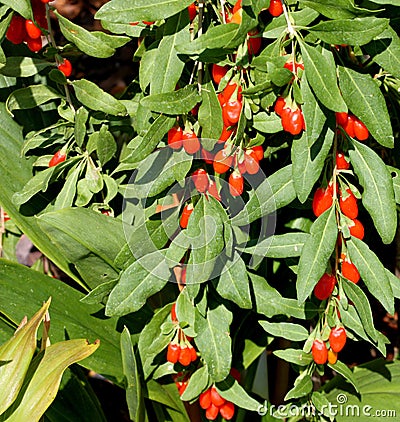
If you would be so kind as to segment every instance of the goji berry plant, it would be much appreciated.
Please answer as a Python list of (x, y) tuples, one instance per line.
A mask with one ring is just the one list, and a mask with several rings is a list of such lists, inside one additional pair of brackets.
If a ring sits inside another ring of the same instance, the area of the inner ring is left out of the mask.
[[(99, 2), (95, 16), (98, 30), (90, 30), (67, 13), (58, 0), (3, 0), (0, 4), (0, 190), (2, 241), (0, 268), (0, 343), (7, 342), (25, 314), (31, 317), (46, 299), (52, 296), (52, 327), (48, 338), (53, 343), (78, 337), (101, 341), (96, 352), (64, 373), (59, 394), (44, 416), (48, 420), (89, 420), (178, 421), (227, 420), (245, 421), (346, 419), (337, 407), (346, 403), (375, 417), (380, 411), (400, 413), (399, 401), (389, 399), (398, 392), (400, 369), (393, 352), (397, 339), (381, 321), (396, 316), (395, 298), (400, 298), (400, 282), (395, 274), (399, 250), (397, 208), (400, 201), (399, 144), (400, 77), (399, 0), (113, 0)], [(129, 55), (129, 71), (124, 89), (110, 89), (81, 64), (89, 57), (99, 64), (113, 62), (122, 50)], [(108, 400), (95, 394), (93, 377), (125, 393), (121, 415), (104, 413)], [(22, 267), (21, 250), (29, 238), (41, 257), (31, 268)], [(17, 400), (0, 418), (16, 422), (22, 411)], [(40, 420), (39, 411), (29, 420)]]

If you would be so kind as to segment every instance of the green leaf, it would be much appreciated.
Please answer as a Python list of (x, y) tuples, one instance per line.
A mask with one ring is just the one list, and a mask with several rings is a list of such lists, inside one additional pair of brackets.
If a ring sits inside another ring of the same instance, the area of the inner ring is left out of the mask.
[(121, 334), (121, 346), (122, 364), (126, 382), (126, 398), (129, 411), (129, 415), (132, 421), (141, 422), (145, 420), (145, 411), (141, 385), (138, 370), (137, 362), (131, 339), (130, 333), (127, 327), (125, 326)]
[(400, 41), (399, 37), (393, 28), (389, 27), (368, 44), (363, 47), (369, 56), (370, 55), (372, 60), (380, 66), (386, 71), (398, 78), (400, 78)]
[(174, 115), (184, 114), (190, 111), (197, 103), (201, 101), (201, 98), (198, 93), (195, 85), (188, 85), (183, 88), (172, 92), (151, 95), (143, 98), (140, 102), (141, 105), (155, 112)]
[(221, 304), (213, 308), (208, 310), (206, 319), (199, 315), (196, 320), (196, 330), (198, 334), (195, 340), (196, 345), (209, 370), (209, 374), (212, 382), (216, 382), (223, 381), (228, 375), (231, 368), (232, 353), (231, 348), (231, 340), (229, 332), (229, 327), (232, 320), (232, 314)]
[(380, 301), (390, 315), (394, 313), (394, 299), (392, 290), (384, 268), (378, 257), (374, 254), (364, 242), (354, 237), (346, 243), (351, 261), (355, 264), (361, 276), (361, 277), (368, 289), (375, 298)]
[(112, 291), (107, 302), (106, 309), (106, 315), (110, 316), (117, 315), (125, 315), (131, 312), (138, 311), (146, 302), (148, 298), (162, 289), (168, 281), (171, 275), (170, 271), (163, 255), (159, 252), (155, 252), (141, 258), (130, 266), (121, 274), (119, 282)]
[(310, 28), (309, 31), (326, 43), (339, 45), (343, 44), (354, 45), (363, 45), (368, 43), (375, 37), (384, 31), (389, 26), (389, 20), (387, 19), (372, 17), (363, 17), (365, 18), (344, 19), (340, 19), (322, 22)]
[(230, 300), (237, 304), (240, 307), (246, 309), (251, 309), (252, 304), (246, 267), (245, 263), (236, 251), (231, 261), (227, 260), (219, 278), (216, 288), (217, 292), (225, 299)]
[(368, 299), (362, 290), (355, 284), (351, 282), (344, 279), (342, 285), (347, 296), (349, 300), (353, 302), (361, 321), (365, 331), (370, 336), (372, 340), (377, 341), (377, 334), (374, 326), (371, 308)]
[(47, 61), (36, 58), (20, 56), (11, 56), (7, 58), (6, 65), (0, 69), (0, 73), (6, 76), (15, 77), (27, 77), (35, 75), (47, 67), (54, 66), (53, 64)]
[(258, 411), (260, 407), (260, 403), (251, 397), (249, 395), (237, 381), (230, 375), (226, 380), (217, 383), (216, 388), (218, 392), (224, 399), (229, 401), (237, 405), (238, 407), (252, 411)]
[(77, 98), (82, 104), (93, 110), (101, 111), (107, 114), (118, 116), (122, 116), (127, 114), (127, 111), (124, 105), (118, 100), (100, 88), (94, 83), (85, 79), (81, 79), (72, 82)]
[(103, 166), (114, 156), (117, 151), (117, 145), (115, 140), (112, 134), (107, 128), (107, 126), (103, 125), (100, 130), (97, 145), (97, 154), (101, 165)]
[(307, 395), (312, 391), (313, 385), (310, 374), (305, 373), (303, 373), (295, 380), (294, 387), (285, 395), (284, 400), (289, 400), (295, 398), (303, 397)]
[[(188, 11), (185, 11), (174, 16), (167, 20), (164, 29), (164, 35), (156, 49), (157, 52), (154, 58), (154, 66), (152, 76), (150, 83), (150, 94), (156, 94), (167, 93), (175, 90), (175, 87), (179, 80), (185, 64), (179, 57), (176, 49), (176, 45), (190, 42)], [(162, 69), (162, 72), (157, 70)]]
[(354, 18), (359, 15), (371, 14), (377, 12), (366, 9), (363, 9), (355, 6), (354, 0), (301, 0), (301, 3), (310, 7), (317, 11), (323, 15), (331, 19), (349, 19)]
[(283, 130), (281, 120), (281, 118), (274, 113), (269, 115), (264, 112), (258, 112), (254, 117), (254, 128), (258, 131), (265, 133), (276, 133)]
[(317, 218), (311, 229), (311, 235), (304, 245), (299, 261), (297, 282), (296, 285), (298, 301), (301, 303), (305, 301), (312, 291), (314, 287), (325, 272), (330, 257), (336, 244), (338, 228), (337, 230), (335, 207), (333, 206)]
[(371, 341), (365, 331), (360, 318), (354, 306), (350, 305), (345, 309), (341, 305), (339, 302), (339, 308), (341, 316), (341, 320), (345, 327), (351, 330), (361, 338), (367, 341)]
[(81, 26), (73, 23), (56, 11), (55, 12), (58, 21), (60, 25), (60, 29), (65, 38), (76, 45), (78, 49), (90, 56), (94, 57), (103, 58), (111, 57), (115, 54), (116, 48), (118, 48), (129, 42), (130, 38), (129, 37), (115, 36), (109, 35), (99, 31), (88, 31)]
[(325, 161), (331, 148), (333, 142), (334, 134), (326, 125), (320, 135), (320, 136), (312, 146), (310, 147), (307, 141), (306, 130), (301, 138), (293, 140), (291, 152), (293, 179), (294, 184), (297, 195), (301, 203), (304, 203), (307, 199), (314, 185), (319, 178), (324, 167)]
[(389, 281), (390, 282), (394, 297), (396, 298), (400, 298), (400, 280), (396, 275), (392, 274), (389, 270), (385, 269), (386, 275)]
[(349, 68), (339, 66), (339, 83), (342, 95), (351, 112), (360, 119), (366, 126), (373, 137), (382, 145), (386, 147), (393, 148), (394, 142), (392, 127), (388, 111), (384, 97), (376, 81), (370, 75), (357, 72)]
[[(60, 384), (62, 375), (67, 367), (86, 358), (95, 352), (100, 345), (99, 340), (90, 345), (87, 340), (82, 339), (63, 341), (49, 346), (45, 349), (44, 353), (39, 355), (34, 361), (31, 369), (28, 373), (26, 383), (26, 389), (23, 387), (23, 396), (16, 409), (7, 420), (10, 422), (17, 422), (27, 420), (37, 422), (55, 398)], [(37, 368), (35, 362), (39, 362)]]
[(295, 199), (296, 195), (292, 178), (292, 165), (285, 166), (270, 176), (259, 185), (251, 195), (243, 210), (239, 212), (236, 216), (231, 219), (232, 225), (239, 226), (243, 226), (252, 222), (263, 216), (270, 214), (287, 205)]
[(221, 109), (214, 87), (213, 83), (210, 81), (202, 85), (201, 95), (202, 101), (198, 113), (199, 123), (202, 129), (201, 136), (204, 138), (215, 140), (219, 139), (223, 129), (223, 123)]
[(330, 63), (327, 57), (321, 53), (314, 47), (308, 45), (308, 44), (301, 42), (300, 45), (305, 68), (305, 72), (307, 79), (319, 101), (329, 109), (338, 112), (343, 112), (347, 111), (347, 107), (342, 97), (338, 87), (335, 69), (330, 66)]
[(208, 385), (208, 366), (203, 366), (198, 369), (190, 376), (189, 381), (187, 387), (181, 397), (182, 401), (190, 401), (197, 398), (206, 388)]
[(95, 18), (97, 19), (120, 23), (126, 23), (140, 21), (153, 21), (161, 19), (165, 19), (179, 12), (184, 9), (193, 2), (190, 0), (155, 0), (150, 3), (146, 0), (133, 0), (128, 3), (123, 0), (113, 0), (112, 3), (103, 5), (100, 10), (96, 13)]
[(66, 179), (63, 187), (58, 195), (54, 204), (54, 210), (56, 211), (63, 208), (72, 207), (76, 193), (76, 188), (77, 184), (81, 171), (81, 165), (79, 165), (74, 168), (69, 173)]
[(14, 110), (25, 109), (30, 109), (36, 107), (45, 103), (52, 100), (63, 98), (57, 91), (50, 87), (43, 85), (34, 85), (25, 88), (15, 89), (12, 93), (8, 98), (6, 104), (7, 109), (11, 112)]
[(24, 17), (26, 19), (31, 19), (32, 17), (32, 13), (31, 4), (29, 0), (3, 0), (1, 4), (7, 5)]
[(397, 226), (397, 219), (396, 204), (391, 174), (380, 157), (370, 148), (364, 144), (353, 140), (352, 143), (354, 150), (349, 150), (350, 159), (360, 183), (364, 190), (362, 194), (362, 203), (373, 219), (376, 228), (382, 239), (385, 244), (389, 244), (394, 238)]
[(310, 235), (306, 233), (297, 232), (295, 233), (287, 233), (280, 235), (275, 235), (261, 241), (254, 246), (243, 248), (238, 248), (244, 252), (258, 256), (272, 258), (284, 258), (300, 256), (304, 243), (309, 239)]
[(50, 298), (30, 320), (25, 322), (14, 334), (8, 341), (0, 346), (0, 362), (2, 362), (0, 369), (0, 375), (2, 382), (0, 385), (0, 392), (2, 399), (0, 403), (0, 415), (14, 402), (17, 397), (19, 392), (23, 385), (24, 379), (37, 345), (37, 330), (45, 315), (50, 305)]
[(297, 324), (281, 322), (277, 323), (271, 323), (267, 321), (259, 321), (260, 324), (265, 331), (275, 337), (279, 337), (287, 339), (293, 341), (302, 341), (307, 339), (309, 335), (308, 330), (302, 326)]
[(273, 352), (273, 354), (282, 359), (290, 363), (293, 363), (300, 366), (306, 366), (312, 362), (313, 360), (311, 353), (306, 353), (304, 352), (300, 349), (286, 349), (284, 350), (277, 350)]
[[(87, 109), (83, 107), (81, 107), (76, 111), (75, 116), (75, 120), (74, 131), (75, 139), (78, 145), (78, 146), (82, 147), (87, 132), (86, 128), (86, 124), (89, 116), (89, 113)], [(90, 154), (93, 151), (90, 151), (88, 147), (87, 149)], [(97, 135), (97, 132), (94, 133)], [(94, 134), (90, 135), (93, 136)]]

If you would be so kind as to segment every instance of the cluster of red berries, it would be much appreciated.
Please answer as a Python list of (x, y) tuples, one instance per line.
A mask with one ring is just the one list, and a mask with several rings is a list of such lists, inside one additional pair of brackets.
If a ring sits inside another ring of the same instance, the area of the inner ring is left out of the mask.
[(184, 130), (179, 126), (175, 126), (169, 130), (168, 135), (168, 143), (169, 147), (175, 150), (179, 150), (183, 147), (185, 151), (189, 154), (193, 155), (201, 149), (201, 145), (199, 140), (197, 136), (193, 130), (189, 129)]
[(215, 420), (219, 414), (226, 420), (230, 420), (233, 418), (235, 411), (235, 407), (233, 403), (224, 399), (218, 392), (214, 385), (202, 393), (200, 394), (199, 401), (200, 407), (206, 411), (205, 415), (208, 420)]
[(337, 356), (340, 351), (344, 348), (346, 342), (347, 336), (345, 328), (342, 326), (337, 326), (332, 328), (329, 335), (328, 342), (324, 341), (321, 339), (315, 339), (313, 342), (311, 351), (315, 363), (320, 364), (325, 364), (327, 361), (331, 364), (335, 364), (337, 360)]
[(342, 127), (349, 137), (358, 139), (359, 141), (363, 141), (367, 140), (369, 136), (369, 132), (367, 128), (363, 122), (354, 115), (350, 113), (342, 112), (336, 112), (336, 121), (338, 125)]
[(42, 29), (48, 29), (45, 6), (48, 1), (32, 0), (32, 8), (34, 20), (26, 19), (20, 15), (15, 13), (12, 17), (9, 27), (6, 33), (6, 38), (14, 44), (20, 44), (24, 42), (32, 52), (36, 52), (40, 51), (42, 47)]
[(176, 314), (176, 304), (173, 304), (171, 311), (171, 317), (172, 321), (176, 324), (176, 331), (175, 338), (168, 344), (167, 351), (167, 361), (174, 364), (179, 362), (183, 366), (188, 366), (192, 362), (196, 361), (198, 356), (197, 355), (196, 349), (192, 346), (190, 342), (192, 339), (186, 336), (183, 331), (179, 326)]

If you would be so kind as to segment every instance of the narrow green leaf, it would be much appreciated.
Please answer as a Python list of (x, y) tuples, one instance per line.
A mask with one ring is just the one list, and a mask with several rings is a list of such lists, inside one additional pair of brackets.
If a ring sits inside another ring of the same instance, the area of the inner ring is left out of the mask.
[(275, 113), (269, 115), (264, 112), (258, 112), (254, 117), (254, 128), (258, 131), (265, 133), (275, 133), (279, 132), (283, 130), (281, 120)]
[(355, 378), (353, 373), (349, 367), (345, 364), (338, 360), (335, 364), (328, 364), (329, 367), (341, 375), (348, 381), (352, 384), (357, 392), (359, 392), (359, 389)]
[(314, 223), (311, 229), (311, 235), (304, 245), (299, 261), (298, 272), (298, 276), (296, 285), (298, 301), (301, 303), (305, 301), (312, 291), (317, 282), (325, 272), (330, 257), (334, 249), (337, 238), (337, 229), (335, 208), (333, 205), (329, 210), (325, 211)]
[(393, 148), (394, 144), (393, 132), (389, 115), (385, 99), (376, 81), (368, 74), (364, 74), (339, 65), (339, 83), (342, 95), (349, 108), (366, 126), (373, 137), (382, 145), (386, 147)]
[(260, 407), (260, 403), (251, 397), (249, 395), (237, 381), (230, 375), (226, 380), (217, 383), (216, 388), (218, 392), (224, 399), (229, 401), (235, 404), (241, 408), (246, 409), (252, 411), (257, 411)]
[(300, 349), (286, 349), (284, 350), (277, 350), (273, 352), (273, 354), (282, 359), (290, 363), (294, 363), (294, 364), (302, 366), (306, 366), (312, 362), (313, 360), (311, 353), (305, 353)]
[(41, 59), (29, 57), (19, 56), (11, 56), (7, 58), (6, 65), (0, 69), (0, 73), (6, 76), (15, 77), (27, 77), (35, 75), (47, 67), (54, 66), (53, 64), (47, 61)]
[(126, 115), (127, 111), (124, 105), (117, 99), (100, 88), (94, 83), (85, 79), (81, 79), (72, 82), (76, 95), (79, 101), (90, 109), (103, 112), (107, 114), (118, 116)]
[(302, 326), (297, 324), (280, 322), (278, 323), (271, 323), (267, 321), (259, 321), (260, 324), (265, 331), (269, 333), (275, 337), (279, 337), (287, 339), (293, 341), (302, 341), (307, 339), (309, 335), (309, 331)]
[(295, 381), (294, 387), (285, 395), (284, 400), (290, 400), (290, 399), (303, 397), (307, 395), (312, 391), (313, 387), (313, 383), (311, 379), (311, 376), (306, 373), (302, 373)]
[(111, 132), (107, 128), (107, 126), (103, 125), (100, 130), (97, 145), (97, 154), (100, 162), (103, 167), (109, 160), (114, 156), (117, 151), (117, 145), (115, 140)]
[(394, 299), (392, 290), (384, 268), (378, 257), (369, 248), (364, 242), (354, 237), (346, 243), (351, 261), (355, 264), (361, 276), (361, 277), (368, 289), (375, 298), (380, 301), (385, 308), (390, 314), (394, 314)]
[(15, 89), (12, 93), (8, 98), (6, 104), (7, 109), (11, 112), (14, 110), (25, 109), (30, 109), (36, 107), (45, 103), (52, 100), (63, 98), (56, 90), (50, 87), (43, 85), (34, 85), (25, 88)]
[(215, 140), (219, 139), (223, 129), (223, 123), (221, 109), (214, 87), (213, 83), (210, 81), (202, 85), (201, 97), (202, 101), (198, 113), (199, 123), (202, 129), (201, 136), (204, 138)]
[(204, 391), (208, 385), (208, 368), (205, 364), (205, 366), (199, 368), (190, 376), (189, 381), (187, 387), (181, 397), (182, 401), (190, 401), (197, 398)]
[(76, 193), (76, 188), (79, 176), (81, 172), (81, 165), (79, 165), (72, 169), (72, 170), (68, 175), (66, 179), (63, 187), (58, 195), (54, 204), (54, 210), (64, 209), (62, 208), (72, 207)]
[(392, 274), (389, 270), (385, 269), (386, 275), (391, 285), (392, 291), (395, 298), (400, 298), (400, 280), (396, 275)]
[(366, 9), (360, 8), (355, 6), (354, 0), (301, 0), (301, 3), (310, 7), (317, 11), (321, 14), (331, 19), (350, 19), (360, 15), (366, 15), (375, 13), (377, 12)]
[(371, 216), (377, 230), (385, 244), (389, 244), (393, 239), (395, 235), (397, 226), (397, 218), (396, 203), (391, 174), (382, 160), (373, 150), (366, 145), (353, 140), (352, 143), (355, 149), (349, 151), (350, 159), (360, 183), (364, 190), (362, 194), (362, 201), (364, 206)]
[(343, 112), (347, 111), (347, 107), (343, 99), (339, 90), (335, 69), (330, 66), (327, 58), (315, 48), (305, 43), (301, 42), (300, 44), (305, 68), (305, 72), (307, 79), (319, 101), (329, 109), (338, 112)]
[(32, 19), (32, 13), (31, 4), (29, 0), (2, 0), (2, 4), (8, 5), (10, 7), (21, 15), (26, 19)]

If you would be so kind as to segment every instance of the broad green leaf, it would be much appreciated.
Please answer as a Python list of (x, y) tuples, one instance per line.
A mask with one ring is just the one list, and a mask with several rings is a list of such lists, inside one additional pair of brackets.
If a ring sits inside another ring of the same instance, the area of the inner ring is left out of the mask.
[(389, 24), (389, 20), (387, 19), (372, 17), (363, 17), (365, 18), (344, 19), (340, 19), (322, 22), (310, 28), (309, 31), (326, 43), (339, 45), (343, 44), (354, 45), (362, 45), (366, 44), (385, 30)]
[(212, 309), (208, 309), (206, 319), (198, 315), (196, 322), (196, 330), (198, 334), (195, 340), (196, 345), (201, 355), (208, 367), (211, 381), (216, 382), (223, 381), (228, 375), (231, 368), (232, 352), (231, 348), (230, 327), (232, 319), (232, 313), (221, 304)]
[(238, 248), (246, 253), (252, 254), (258, 256), (273, 258), (284, 258), (300, 256), (304, 244), (310, 236), (308, 233), (296, 232), (298, 233), (287, 233), (280, 235), (275, 235), (261, 241), (254, 246), (243, 248)]
[(11, 56), (7, 58), (6, 65), (0, 69), (0, 73), (6, 76), (17, 77), (27, 77), (35, 75), (47, 67), (54, 66), (53, 64), (47, 61), (41, 59), (29, 57), (19, 56)]
[(361, 277), (368, 289), (375, 298), (380, 301), (385, 308), (390, 314), (394, 314), (394, 299), (392, 290), (384, 268), (378, 257), (370, 249), (364, 242), (359, 239), (353, 237), (352, 240), (346, 243), (351, 261), (355, 264), (361, 276)]
[(58, 195), (54, 204), (54, 211), (65, 208), (72, 207), (76, 193), (76, 188), (77, 184), (81, 171), (81, 165), (78, 165), (70, 171), (60, 192)]
[(391, 285), (392, 291), (395, 298), (400, 298), (400, 280), (396, 275), (392, 274), (389, 270), (385, 269), (386, 275)]
[(284, 400), (289, 400), (295, 398), (303, 397), (307, 395), (312, 391), (313, 387), (313, 383), (309, 374), (305, 373), (302, 373), (295, 381), (294, 386), (290, 391), (289, 390), (285, 396)]
[(92, 288), (107, 281), (118, 279), (118, 273), (114, 263), (115, 257), (126, 241), (124, 235), (122, 224), (114, 219), (88, 209), (80, 208), (66, 208), (55, 212), (51, 212), (41, 215), (38, 219), (39, 226), (49, 237), (54, 248), (69, 259), (71, 267), (75, 267), (87, 284)]
[(112, 3), (106, 4), (96, 13), (95, 18), (100, 20), (104, 20), (119, 23), (126, 23), (140, 21), (153, 21), (161, 19), (165, 19), (179, 12), (184, 9), (193, 2), (189, 0), (155, 0), (150, 3), (146, 0), (132, 0), (128, 3), (124, 0), (113, 0)]
[[(86, 125), (89, 115), (89, 113), (87, 109), (83, 107), (81, 107), (76, 111), (75, 115), (75, 119), (74, 132), (76, 142), (77, 142), (78, 146), (82, 147), (83, 144), (86, 136), (87, 131), (86, 129)], [(87, 150), (90, 154), (92, 151), (88, 147)], [(88, 146), (89, 146), (89, 141), (88, 143), (87, 147)], [(97, 132), (94, 133), (97, 134)], [(94, 135), (93, 133), (92, 136)]]
[(34, 316), (15, 332), (12, 338), (0, 346), (0, 362), (2, 362), (0, 369), (0, 376), (2, 381), (0, 385), (0, 394), (2, 398), (0, 404), (0, 415), (14, 402), (17, 397), (19, 392), (23, 385), (24, 379), (32, 358), (37, 346), (37, 330), (45, 315), (50, 305), (50, 298)]
[(333, 142), (334, 134), (326, 125), (321, 133), (319, 138), (310, 147), (307, 141), (306, 130), (301, 138), (293, 140), (291, 152), (292, 164), (293, 180), (297, 196), (302, 204), (307, 200), (307, 199), (316, 182), (319, 178), (324, 167), (325, 161), (331, 148)]
[(337, 238), (337, 228), (335, 208), (333, 205), (329, 210), (325, 211), (314, 223), (311, 229), (311, 235), (304, 245), (299, 261), (298, 276), (296, 286), (298, 300), (300, 303), (304, 302), (311, 293), (314, 287), (325, 272), (328, 263), (335, 246)]
[(229, 24), (215, 26), (208, 29), (206, 33), (200, 36), (200, 37), (189, 43), (179, 45), (176, 47), (179, 53), (190, 55), (197, 55), (201, 54), (204, 50), (209, 49), (214, 49), (223, 48), (228, 45), (235, 36), (238, 30), (238, 25), (234, 23), (227, 23)]
[(271, 323), (267, 321), (259, 321), (260, 324), (266, 332), (274, 336), (275, 337), (279, 337), (287, 339), (293, 341), (302, 341), (307, 339), (309, 335), (308, 330), (302, 326), (297, 324), (281, 322), (277, 323)]
[(198, 113), (199, 123), (202, 129), (201, 136), (204, 138), (215, 140), (219, 139), (223, 129), (223, 123), (221, 109), (214, 87), (213, 83), (210, 81), (202, 85), (201, 97), (202, 101)]
[(155, 112), (173, 115), (185, 114), (191, 110), (197, 103), (201, 101), (201, 98), (198, 93), (195, 85), (188, 85), (176, 91), (165, 93), (149, 95), (141, 100), (141, 105)]
[(89, 31), (83, 28), (82, 26), (75, 24), (56, 11), (55, 12), (60, 26), (60, 30), (67, 40), (75, 44), (78, 48), (78, 49), (92, 57), (105, 58), (110, 57), (115, 54), (116, 48), (121, 47), (129, 41), (130, 37), (115, 36), (109, 35), (99, 31)]
[(393, 28), (389, 27), (368, 44), (364, 48), (371, 57), (373, 61), (383, 68), (386, 71), (398, 78), (400, 78), (400, 41), (399, 37)]
[(101, 111), (107, 114), (118, 116), (126, 115), (127, 111), (124, 105), (117, 99), (100, 88), (94, 83), (84, 79), (73, 81), (72, 83), (76, 96), (81, 103), (93, 110)]
[(393, 148), (394, 143), (393, 132), (388, 111), (384, 97), (376, 81), (370, 75), (357, 72), (349, 68), (339, 66), (339, 83), (342, 95), (351, 112), (359, 118), (367, 127), (372, 136), (382, 145), (386, 147)]
[(190, 376), (189, 381), (187, 387), (181, 397), (183, 401), (190, 401), (197, 398), (204, 391), (208, 385), (208, 368), (205, 364), (205, 366), (199, 368)]
[(377, 336), (373, 321), (372, 313), (370, 305), (368, 299), (362, 290), (355, 284), (344, 279), (342, 284), (347, 297), (353, 302), (361, 321), (366, 333), (370, 336), (372, 340), (377, 341)]
[(300, 349), (292, 349), (288, 348), (290, 349), (281, 350), (277, 350), (273, 352), (273, 354), (282, 359), (290, 363), (294, 363), (294, 364), (302, 366), (306, 366), (312, 362), (313, 360), (311, 353), (305, 353)]
[(156, 65), (156, 60), (158, 56), (158, 48), (150, 49), (145, 51), (142, 57), (140, 62), (139, 73), (139, 81), (142, 91), (145, 91), (148, 86), (153, 78), (153, 74), (156, 73), (157, 68)]
[(31, 19), (32, 17), (32, 13), (31, 4), (29, 0), (2, 0), (2, 4), (7, 5), (24, 17), (26, 19)]
[(246, 409), (252, 411), (257, 411), (260, 407), (260, 403), (251, 397), (249, 395), (237, 381), (230, 375), (226, 380), (217, 383), (216, 388), (220, 395), (227, 400), (235, 404), (241, 408)]
[[(176, 45), (190, 42), (188, 11), (184, 11), (168, 19), (164, 28), (164, 35), (156, 49), (157, 53), (154, 59), (155, 63), (150, 84), (150, 94), (156, 94), (167, 93), (175, 90), (175, 87), (180, 78), (185, 63), (179, 58), (177, 50), (175, 48)], [(162, 69), (161, 73), (158, 69)]]
[(102, 165), (106, 164), (113, 157), (117, 151), (117, 145), (115, 140), (113, 136), (104, 124), (100, 130), (97, 145), (97, 155), (101, 164)]
[(281, 295), (275, 288), (271, 287), (263, 277), (250, 273), (249, 274), (252, 282), (257, 312), (266, 316), (269, 318), (278, 315), (285, 315), (301, 319), (308, 319), (313, 317), (317, 312), (317, 308), (311, 303), (306, 303), (300, 306), (297, 300), (283, 297)]
[(196, 308), (191, 300), (186, 287), (180, 293), (176, 301), (176, 312), (177, 318), (179, 322), (184, 324), (185, 326), (184, 330), (185, 334), (190, 336), (194, 338), (197, 334), (194, 329), (195, 325), (196, 313)]
[(246, 267), (245, 263), (236, 251), (232, 259), (233, 260), (226, 260), (224, 268), (223, 268), (216, 287), (217, 292), (225, 299), (230, 300), (237, 304), (240, 308), (248, 309), (252, 308), (252, 304)]
[(141, 422), (145, 420), (145, 411), (141, 385), (139, 375), (136, 356), (133, 347), (130, 333), (127, 327), (125, 326), (121, 334), (121, 349), (122, 363), (126, 384), (126, 398), (129, 411), (129, 415), (132, 421)]
[(305, 43), (301, 42), (300, 44), (305, 68), (305, 72), (307, 79), (319, 101), (329, 109), (338, 112), (343, 112), (347, 111), (347, 107), (343, 99), (339, 90), (335, 69), (331, 67), (328, 58), (326, 57), (315, 48)]
[(294, 200), (296, 196), (292, 179), (292, 165), (285, 166), (270, 176), (259, 185), (251, 195), (243, 210), (238, 213), (231, 221), (232, 225), (243, 226), (260, 218), (274, 212), (278, 209), (284, 207)]
[(350, 19), (360, 15), (367, 15), (375, 12), (368, 9), (363, 9), (355, 6), (354, 0), (301, 0), (302, 4), (310, 7), (317, 11), (323, 15), (331, 19)]
[(163, 255), (159, 251), (145, 256), (136, 261), (121, 274), (119, 282), (112, 291), (107, 302), (106, 309), (106, 315), (110, 316), (117, 315), (125, 315), (131, 312), (138, 311), (146, 302), (148, 298), (162, 289), (168, 281), (171, 275), (170, 271)]
[(264, 112), (259, 112), (254, 117), (254, 128), (258, 131), (265, 133), (276, 133), (283, 130), (281, 120), (275, 113), (269, 115)]
[(344, 310), (339, 302), (339, 308), (342, 322), (346, 328), (351, 330), (361, 338), (367, 341), (370, 341), (370, 339), (366, 333), (362, 324), (359, 316), (354, 306), (350, 305)]
[(400, 6), (400, 0), (371, 0), (373, 3), (387, 5)]
[(349, 151), (350, 159), (360, 183), (364, 190), (362, 194), (362, 201), (364, 206), (371, 216), (377, 230), (385, 244), (389, 244), (394, 238), (397, 226), (397, 219), (396, 204), (391, 174), (382, 160), (373, 150), (364, 144), (353, 140), (352, 143), (355, 149)]
[(48, 102), (52, 100), (63, 98), (56, 90), (50, 87), (43, 85), (34, 85), (27, 87), (14, 90), (7, 100), (6, 105), (7, 109), (11, 112), (14, 110), (23, 109), (30, 109), (38, 106)]
[(86, 339), (77, 339), (60, 342), (47, 347), (42, 355), (40, 355), (34, 360), (39, 363), (37, 367), (33, 363), (32, 367), (27, 376), (28, 378), (26, 386), (23, 389), (23, 396), (16, 409), (7, 420), (10, 422), (20, 422), (28, 420), (34, 422), (39, 421), (43, 414), (49, 406), (56, 396), (61, 379), (63, 373), (67, 367), (86, 358), (95, 352), (100, 345), (100, 340), (90, 345)]

